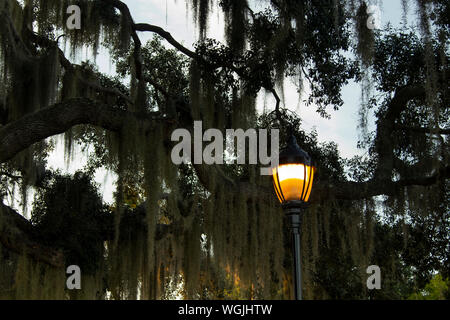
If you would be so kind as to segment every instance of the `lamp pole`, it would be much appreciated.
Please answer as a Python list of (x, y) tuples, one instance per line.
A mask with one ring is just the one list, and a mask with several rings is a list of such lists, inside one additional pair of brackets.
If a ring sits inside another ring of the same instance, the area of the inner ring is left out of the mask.
[(279, 162), (278, 166), (272, 169), (273, 173), (273, 182), (275, 191), (284, 211), (292, 236), (293, 262), (294, 290), (294, 300), (302, 300), (301, 271), (301, 258), (300, 245), (301, 241), (300, 237), (302, 218), (303, 213), (307, 206), (311, 190), (315, 168), (312, 164), (312, 159), (306, 152), (299, 147), (294, 136), (290, 135), (286, 148), (281, 151), (279, 155)]
[(304, 203), (298, 201), (292, 200), (294, 201), (289, 201), (284, 204), (283, 207), (284, 212), (288, 221), (289, 228), (291, 229), (292, 239), (293, 268), (294, 286), (294, 296), (295, 300), (302, 300), (302, 291), (301, 264), (301, 256), (300, 235), (303, 211), (305, 207)]

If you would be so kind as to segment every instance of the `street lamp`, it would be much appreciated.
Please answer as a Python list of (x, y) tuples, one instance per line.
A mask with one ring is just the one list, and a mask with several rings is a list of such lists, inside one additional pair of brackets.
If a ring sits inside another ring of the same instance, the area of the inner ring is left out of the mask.
[(279, 155), (279, 165), (272, 169), (274, 187), (278, 198), (281, 203), (286, 216), (288, 219), (292, 233), (293, 239), (294, 274), (295, 300), (302, 300), (301, 279), (300, 232), (302, 218), (302, 214), (306, 207), (311, 191), (315, 169), (312, 165), (311, 157), (298, 146), (297, 142), (294, 136), (290, 136), (286, 148), (281, 151)]

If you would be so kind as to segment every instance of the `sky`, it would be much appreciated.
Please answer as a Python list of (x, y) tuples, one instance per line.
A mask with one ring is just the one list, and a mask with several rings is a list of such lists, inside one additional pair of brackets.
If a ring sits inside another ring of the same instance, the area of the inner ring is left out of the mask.
[[(344, 104), (339, 111), (329, 110), (330, 119), (325, 119), (319, 116), (314, 106), (307, 106), (301, 101), (307, 99), (308, 91), (304, 91), (301, 97), (292, 81), (286, 78), (284, 92), (284, 106), (299, 114), (303, 121), (303, 128), (308, 132), (314, 128), (317, 132), (319, 141), (333, 141), (337, 144), (341, 157), (350, 158), (356, 155), (363, 155), (367, 150), (358, 150), (356, 146), (358, 139), (358, 113), (361, 101), (361, 88), (358, 84), (350, 83), (342, 89)], [(198, 33), (194, 24), (192, 14), (184, 0), (125, 0), (136, 23), (148, 23), (160, 26), (172, 34), (174, 38), (188, 48), (192, 49)], [(64, 143), (61, 135), (54, 138), (57, 143), (56, 150), (49, 156), (49, 166), (54, 169), (59, 169), (65, 172), (71, 173), (83, 167), (87, 159), (79, 150), (75, 150), (74, 160), (68, 165), (64, 158)], [(400, 27), (403, 20), (402, 0), (368, 1), (380, 9), (380, 20), (382, 28), (388, 23), (395, 27)], [(106, 202), (113, 202), (112, 193), (114, 189), (114, 176), (100, 169), (96, 174), (95, 179), (100, 185), (100, 190), (103, 194)], [(223, 17), (218, 11), (213, 11), (210, 18), (207, 36), (223, 42), (224, 28)], [(114, 67), (111, 63), (107, 51), (102, 49), (97, 57), (96, 63), (100, 71), (109, 74), (114, 74)], [(411, 4), (406, 18), (409, 25), (415, 18), (414, 6)], [(147, 32), (142, 32), (138, 34), (143, 43), (152, 38), (154, 34)], [(271, 96), (266, 97), (266, 109), (274, 108), (275, 102)], [(264, 93), (258, 96), (257, 105), (260, 111), (264, 103)], [(92, 59), (89, 51), (79, 56), (79, 60)], [(369, 114), (369, 131), (374, 129), (374, 117)], [(255, 9), (261, 8), (255, 5)]]

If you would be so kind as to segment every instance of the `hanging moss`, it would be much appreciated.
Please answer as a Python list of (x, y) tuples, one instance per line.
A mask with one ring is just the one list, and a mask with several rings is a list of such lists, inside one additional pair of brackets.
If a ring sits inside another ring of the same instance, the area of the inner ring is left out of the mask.
[(211, 0), (190, 0), (193, 13), (194, 22), (195, 22), (199, 30), (199, 37), (200, 39), (204, 39), (206, 37), (206, 33), (208, 28), (208, 19), (210, 11), (210, 8), (213, 1)]
[(185, 231), (184, 240), (184, 247), (183, 272), (185, 283), (184, 287), (185, 287), (187, 297), (195, 297), (195, 295), (198, 291), (199, 278), (200, 274), (201, 248), (201, 233), (200, 224), (198, 220), (194, 220), (191, 229)]
[(368, 29), (367, 23), (370, 18), (368, 12), (367, 14), (368, 7), (365, 1), (360, 1), (355, 17), (355, 21), (356, 35), (357, 42), (356, 51), (360, 58), (363, 66), (369, 66), (371, 61), (372, 61), (374, 49), (374, 34), (373, 29)]
[(14, 285), (9, 290), (3, 291), (8, 295), (3, 297), (7, 299), (38, 300), (46, 299), (50, 300), (65, 299), (67, 295), (64, 289), (66, 280), (65, 275), (65, 270), (52, 268), (48, 266), (40, 264), (30, 259), (28, 255), (24, 254), (17, 258), (15, 263), (16, 267), (14, 281)]
[(194, 60), (190, 65), (189, 90), (189, 95), (191, 103), (192, 108), (191, 109), (192, 116), (194, 120), (200, 119), (200, 110), (201, 106), (200, 97), (201, 92), (200, 85), (201, 81), (200, 76), (200, 70), (197, 64)]
[(127, 16), (121, 15), (120, 28), (120, 36), (118, 41), (120, 50), (125, 53), (129, 51), (131, 38), (132, 28), (132, 23), (133, 23)]
[(236, 1), (234, 0), (228, 0), (226, 1), (222, 1), (221, 4), (225, 14), (225, 32), (226, 40), (230, 48), (237, 53), (241, 53), (245, 48), (247, 37), (247, 30), (246, 21), (247, 16), (246, 12), (248, 5), (247, 0)]

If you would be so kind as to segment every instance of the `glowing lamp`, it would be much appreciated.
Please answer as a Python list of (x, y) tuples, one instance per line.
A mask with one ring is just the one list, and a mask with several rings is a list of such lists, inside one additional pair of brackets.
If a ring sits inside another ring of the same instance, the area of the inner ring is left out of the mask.
[(279, 159), (279, 166), (272, 168), (273, 178), (273, 182), (276, 193), (279, 200), (282, 204), (292, 201), (306, 203), (309, 199), (312, 187), (314, 172), (315, 171), (310, 156), (298, 146), (297, 142), (294, 136), (291, 136), (288, 141), (287, 147), (280, 152)]

